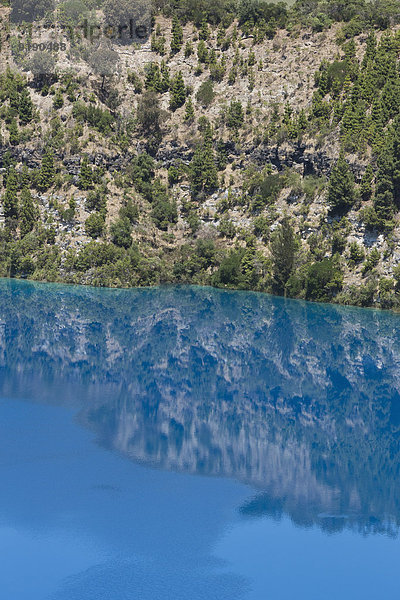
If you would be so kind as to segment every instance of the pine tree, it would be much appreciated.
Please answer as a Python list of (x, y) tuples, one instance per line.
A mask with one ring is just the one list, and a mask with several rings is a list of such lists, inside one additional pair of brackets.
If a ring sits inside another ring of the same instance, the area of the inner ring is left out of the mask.
[(304, 109), (301, 109), (299, 113), (297, 124), (297, 128), (299, 132), (303, 132), (307, 129), (308, 123), (306, 115)]
[(343, 83), (343, 93), (346, 98), (349, 94), (350, 94), (352, 86), (352, 84), (351, 77), (349, 72), (347, 72)]
[(93, 184), (93, 173), (88, 161), (88, 157), (84, 156), (81, 163), (78, 181), (78, 188), (82, 190), (87, 190), (91, 188)]
[(206, 192), (210, 192), (218, 186), (218, 174), (215, 161), (212, 143), (212, 131), (210, 125), (208, 124), (205, 130), (202, 144), (197, 147), (194, 153), (190, 166), (190, 178), (192, 186), (192, 190), (195, 195), (203, 191)]
[(329, 181), (328, 192), (328, 202), (333, 212), (345, 212), (353, 206), (355, 199), (355, 193), (354, 178), (347, 163), (342, 155), (341, 155), (334, 167)]
[(161, 62), (160, 71), (161, 78), (160, 85), (160, 92), (163, 93), (167, 92), (170, 88), (170, 76), (169, 69), (167, 65), (164, 60)]
[(8, 79), (8, 81), (6, 85), (8, 98), (10, 103), (10, 107), (15, 110), (18, 111), (20, 101), (16, 83), (14, 79)]
[(182, 27), (180, 23), (176, 17), (173, 18), (171, 34), (172, 34), (171, 45), (171, 55), (174, 55), (179, 52), (182, 46), (183, 42), (183, 32)]
[(240, 268), (243, 278), (243, 282), (247, 288), (254, 289), (256, 286), (259, 279), (258, 270), (256, 266), (256, 246), (255, 244), (256, 240), (255, 236), (250, 236), (246, 241), (246, 249), (243, 255), (241, 262)]
[(216, 54), (215, 49), (212, 49), (209, 54), (208, 63), (210, 66), (215, 65), (216, 65), (217, 61), (217, 57)]
[(185, 103), (186, 95), (186, 91), (182, 73), (180, 70), (173, 79), (172, 83), (171, 88), (170, 109), (174, 111)]
[(18, 179), (16, 171), (14, 167), (11, 167), (8, 174), (6, 188), (4, 197), (3, 202), (4, 214), (5, 218), (18, 218)]
[(283, 123), (287, 126), (289, 126), (291, 123), (292, 116), (293, 112), (293, 110), (291, 107), (289, 102), (286, 102), (284, 108)]
[(64, 101), (62, 93), (60, 89), (58, 89), (55, 95), (53, 102), (53, 106), (55, 109), (59, 109), (63, 107), (64, 103)]
[(191, 97), (189, 97), (186, 103), (184, 120), (189, 123), (193, 121), (195, 116), (193, 104)]
[(378, 165), (378, 169), (376, 177), (374, 204), (374, 208), (379, 221), (379, 227), (384, 228), (386, 223), (392, 219), (395, 207), (394, 188), (393, 173), (394, 175), (394, 141), (392, 137), (388, 136), (377, 161)]
[(31, 183), (31, 177), (29, 171), (29, 170), (26, 164), (24, 164), (21, 171), (20, 180), (21, 189), (25, 187), (29, 188)]
[(394, 201), (397, 207), (400, 208), (400, 129), (399, 131), (400, 123), (400, 119), (396, 118), (394, 125), (393, 150), (393, 169), (392, 173), (393, 189), (393, 195)]
[(25, 125), (31, 122), (33, 114), (33, 104), (27, 87), (24, 87), (20, 95), (19, 117), (21, 124)]
[(244, 119), (244, 114), (242, 105), (240, 101), (231, 101), (230, 105), (227, 112), (227, 126), (233, 129), (237, 130), (243, 125)]
[(199, 63), (207, 63), (209, 58), (209, 53), (206, 46), (204, 41), (200, 40), (198, 44), (197, 51), (197, 55)]
[(12, 118), (8, 126), (9, 134), (9, 143), (12, 145), (16, 145), (19, 143), (20, 139), (16, 119)]
[(293, 271), (295, 261), (297, 246), (295, 235), (289, 217), (285, 216), (282, 220), (280, 225), (272, 236), (270, 249), (271, 249), (273, 268), (273, 275), (278, 291), (286, 296), (286, 291), (287, 283)]
[(189, 58), (193, 53), (193, 47), (191, 42), (189, 41), (187, 41), (185, 47), (184, 54), (185, 58)]
[(374, 175), (372, 167), (370, 164), (368, 164), (362, 178), (361, 183), (360, 189), (361, 195), (362, 200), (366, 201), (370, 199), (372, 195), (372, 183)]
[(7, 179), (10, 172), (13, 168), (15, 166), (15, 162), (16, 162), (11, 155), (10, 151), (7, 150), (4, 155), (3, 158), (3, 167), (4, 171), (3, 178), (3, 187), (6, 187), (7, 183)]
[(201, 25), (199, 33), (199, 39), (202, 40), (207, 41), (209, 38), (209, 31), (208, 27), (207, 20), (204, 18), (201, 23)]
[(363, 58), (362, 65), (364, 67), (368, 66), (368, 62), (374, 60), (376, 56), (376, 37), (374, 32), (372, 31), (369, 35), (367, 39), (366, 46), (366, 50)]
[(38, 177), (38, 181), (37, 186), (40, 191), (45, 191), (53, 185), (55, 176), (54, 160), (52, 151), (48, 148), (44, 153), (41, 166)]
[(147, 89), (153, 91), (157, 92), (161, 92), (161, 78), (160, 71), (159, 67), (157, 63), (152, 62), (147, 66), (146, 64), (147, 71), (145, 84)]
[(27, 188), (23, 188), (21, 194), (21, 204), (19, 218), (20, 216), (20, 229), (21, 237), (23, 237), (33, 229), (38, 220), (39, 212), (37, 207), (34, 202), (30, 192)]

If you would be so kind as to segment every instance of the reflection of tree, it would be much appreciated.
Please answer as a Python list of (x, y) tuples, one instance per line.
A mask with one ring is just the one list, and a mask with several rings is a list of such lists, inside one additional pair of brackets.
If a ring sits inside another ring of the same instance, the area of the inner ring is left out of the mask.
[(381, 531), (393, 532), (400, 518), (399, 489), (399, 430), (400, 416), (399, 377), (400, 347), (396, 336), (397, 316), (380, 312), (310, 304), (250, 293), (224, 292), (202, 288), (172, 288), (145, 290), (103, 290), (2, 281), (0, 285), (0, 390), (3, 396), (17, 395), (42, 401), (75, 404), (80, 410), (80, 421), (94, 430), (100, 443), (132, 459), (162, 468), (236, 478), (255, 486), (261, 493), (241, 509), (246, 516), (290, 514), (294, 522), (304, 526), (315, 523), (332, 532), (347, 526), (366, 532)]

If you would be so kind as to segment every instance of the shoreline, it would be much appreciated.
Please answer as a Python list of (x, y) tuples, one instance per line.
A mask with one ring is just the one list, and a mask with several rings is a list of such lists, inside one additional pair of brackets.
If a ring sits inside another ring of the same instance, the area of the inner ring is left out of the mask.
[(336, 302), (324, 302), (302, 298), (290, 297), (272, 293), (267, 291), (248, 289), (229, 287), (221, 287), (210, 284), (182, 283), (175, 282), (167, 283), (162, 283), (144, 286), (105, 286), (86, 283), (80, 283), (61, 281), (54, 281), (12, 277), (0, 277), (0, 281), (9, 282), (24, 282), (28, 284), (67, 286), (71, 288), (81, 288), (88, 290), (127, 291), (140, 291), (163, 290), (175, 288), (183, 288), (206, 289), (223, 292), (253, 294), (268, 296), (275, 299), (281, 299), (285, 301), (294, 301), (314, 305), (330, 307), (337, 307), (359, 309), (364, 309), (370, 311), (376, 311), (382, 313), (396, 315), (400, 315), (400, 308), (382, 308), (376, 305), (368, 306), (360, 306), (355, 304)]

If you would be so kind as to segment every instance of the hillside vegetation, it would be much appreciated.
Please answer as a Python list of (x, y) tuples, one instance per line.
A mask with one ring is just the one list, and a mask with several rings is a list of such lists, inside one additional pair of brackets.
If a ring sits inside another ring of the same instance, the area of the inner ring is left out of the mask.
[(396, 308), (400, 305), (400, 9), (398, 1), (298, 0), (292, 4), (224, 0), (218, 3), (189, 0), (135, 5), (135, 23), (148, 23), (148, 34), (139, 39), (85, 36), (85, 31), (107, 31), (105, 26), (125, 23), (131, 18), (131, 3), (126, 0), (67, 0), (54, 6), (51, 0), (27, 1), (0, 7), (1, 74), (0, 79), (0, 163), (2, 186), (0, 190), (0, 276), (122, 287), (174, 283), (192, 283), (269, 292), (312, 300)]

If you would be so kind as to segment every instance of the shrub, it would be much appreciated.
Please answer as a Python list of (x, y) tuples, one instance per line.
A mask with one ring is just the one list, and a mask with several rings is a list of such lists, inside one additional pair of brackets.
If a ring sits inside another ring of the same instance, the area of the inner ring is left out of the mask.
[(168, 225), (176, 223), (178, 219), (178, 214), (176, 204), (175, 202), (172, 202), (164, 198), (160, 198), (155, 201), (151, 214), (153, 220), (158, 228), (165, 231), (168, 229)]
[(364, 259), (365, 255), (364, 249), (361, 245), (356, 242), (352, 242), (349, 247), (349, 257), (354, 263), (358, 263), (362, 261)]
[(380, 258), (380, 254), (377, 248), (373, 248), (369, 253), (365, 261), (363, 268), (363, 275), (364, 275), (370, 271), (375, 267), (378, 265)]
[(85, 272), (92, 268), (114, 263), (123, 256), (123, 251), (115, 245), (107, 243), (99, 243), (92, 241), (81, 250), (76, 259), (74, 265), (77, 270)]
[(110, 229), (111, 238), (113, 243), (117, 246), (123, 248), (129, 248), (132, 244), (132, 238), (131, 234), (132, 230), (132, 226), (130, 221), (128, 217), (120, 217), (118, 220), (111, 224)]
[(244, 120), (244, 114), (241, 102), (239, 101), (231, 101), (230, 105), (227, 112), (227, 127), (238, 130), (243, 124)]
[(343, 282), (343, 276), (340, 267), (334, 259), (325, 258), (322, 261), (314, 263), (309, 266), (306, 283), (306, 295), (307, 299), (325, 302), (331, 300), (334, 294), (341, 289)]
[(120, 208), (119, 215), (122, 218), (128, 218), (131, 224), (133, 224), (137, 222), (139, 218), (139, 211), (137, 205), (133, 203), (131, 199), (130, 199)]
[(236, 286), (239, 284), (241, 277), (241, 263), (244, 253), (244, 248), (239, 250), (231, 250), (229, 254), (223, 258), (219, 268), (213, 279), (214, 284), (220, 286), (222, 285), (227, 286)]
[(201, 85), (196, 95), (196, 100), (204, 107), (209, 106), (212, 102), (214, 98), (215, 94), (213, 88), (213, 84), (211, 80), (205, 80)]
[(85, 226), (85, 230), (87, 235), (92, 238), (95, 239), (101, 236), (104, 230), (105, 224), (104, 218), (102, 214), (98, 213), (93, 213), (86, 219)]

